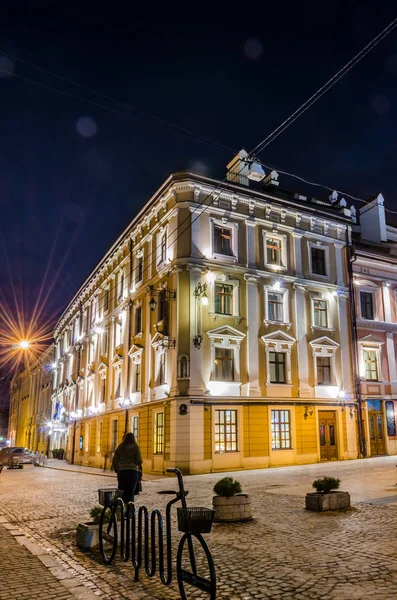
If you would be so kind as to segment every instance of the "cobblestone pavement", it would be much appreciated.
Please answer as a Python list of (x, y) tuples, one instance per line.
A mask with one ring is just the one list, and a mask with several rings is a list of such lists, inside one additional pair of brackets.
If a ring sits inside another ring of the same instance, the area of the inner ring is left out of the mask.
[[(366, 460), (232, 473), (251, 495), (254, 518), (253, 522), (237, 524), (215, 524), (207, 540), (214, 556), (218, 582), (218, 598), (234, 600), (273, 599), (316, 600), (321, 598), (329, 600), (395, 600), (397, 596), (397, 486), (396, 456)], [(4, 471), (0, 477), (0, 513), (8, 522), (18, 526), (29, 539), (47, 549), (72, 577), (94, 595), (115, 600), (127, 598), (168, 600), (180, 598), (175, 584), (167, 588), (160, 583), (157, 575), (151, 580), (142, 573), (138, 584), (134, 583), (132, 566), (117, 560), (112, 567), (103, 566), (97, 553), (83, 553), (74, 548), (75, 524), (87, 520), (89, 510), (96, 502), (98, 487), (113, 485), (109, 478), (70, 472), (26, 467), (22, 470)], [(317, 514), (304, 511), (304, 494), (309, 491), (313, 479), (322, 475), (335, 475), (342, 479), (341, 489), (352, 492), (353, 509), (340, 513)], [(191, 505), (211, 506), (212, 486), (224, 473), (184, 478)], [(156, 496), (157, 491), (175, 486), (175, 480), (148, 480), (144, 484), (144, 494), (137, 499), (137, 505), (144, 503), (150, 508), (157, 507), (164, 508), (167, 497)], [(197, 590), (191, 598), (209, 598)], [(179, 539), (179, 534), (175, 532), (174, 547)]]
[(73, 600), (73, 597), (62, 584), (51, 572), (39, 558), (30, 552), (28, 548), (18, 543), (18, 537), (14, 537), (4, 526), (0, 525), (0, 553), (1, 577), (0, 600), (41, 600), (41, 598), (63, 600)]

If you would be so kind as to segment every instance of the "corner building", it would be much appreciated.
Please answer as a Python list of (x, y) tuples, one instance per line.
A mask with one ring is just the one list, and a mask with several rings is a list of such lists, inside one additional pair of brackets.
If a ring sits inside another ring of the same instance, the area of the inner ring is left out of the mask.
[(280, 189), (277, 172), (270, 173), (260, 184), (251, 184), (243, 150), (229, 163), (226, 183), (186, 171), (170, 176), (118, 239), (67, 307), (55, 329), (56, 353), (52, 415), (62, 415), (69, 428), (64, 440), (68, 460), (77, 464), (105, 466), (126, 431), (134, 432), (142, 451), (145, 471), (162, 472), (168, 467), (180, 467), (186, 474), (358, 458), (350, 341), (351, 337), (346, 259), (352, 220), (351, 211), (332, 195), (329, 201), (318, 201)]

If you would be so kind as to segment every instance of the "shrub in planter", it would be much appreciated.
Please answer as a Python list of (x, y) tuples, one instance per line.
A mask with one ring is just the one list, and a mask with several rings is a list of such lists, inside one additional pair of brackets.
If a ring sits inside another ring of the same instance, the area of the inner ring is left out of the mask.
[(332, 477), (323, 477), (314, 481), (312, 486), (318, 491), (306, 494), (306, 509), (319, 512), (344, 509), (350, 507), (350, 493), (337, 491), (340, 486), (340, 480)]
[(58, 458), (58, 449), (53, 448), (55, 449), (52, 450), (52, 456), (54, 459)]
[(340, 479), (335, 478), (331, 477), (323, 477), (316, 480), (312, 483), (312, 487), (316, 489), (317, 492), (329, 493), (333, 490), (339, 489), (340, 485)]
[(64, 457), (64, 452), (65, 452), (63, 448), (59, 448), (61, 449), (58, 449), (57, 453), (57, 457), (56, 458), (60, 460), (62, 460)]
[(100, 518), (103, 507), (98, 504), (91, 509), (90, 514), (91, 521), (78, 524), (77, 528), (76, 537), (77, 546), (82, 550), (88, 550), (96, 547), (99, 543), (99, 526)]
[(213, 498), (213, 508), (215, 511), (215, 516), (214, 520), (219, 522), (252, 520), (251, 505), (249, 496), (241, 493), (242, 491), (241, 484), (237, 481), (230, 477), (225, 477), (216, 483), (214, 487), (215, 496)]

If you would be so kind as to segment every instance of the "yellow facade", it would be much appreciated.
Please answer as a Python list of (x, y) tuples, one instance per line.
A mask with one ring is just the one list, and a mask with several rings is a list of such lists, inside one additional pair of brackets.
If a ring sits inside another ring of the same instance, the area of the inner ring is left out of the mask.
[(350, 212), (279, 193), (274, 183), (263, 189), (252, 190), (243, 177), (238, 186), (230, 180), (227, 184), (189, 173), (180, 173), (168, 179), (118, 239), (70, 303), (54, 330), (56, 350), (53, 380), (51, 419), (54, 432), (61, 422), (66, 428), (60, 439), (69, 462), (100, 467), (109, 466), (114, 450), (126, 431), (136, 432), (146, 471), (161, 472), (175, 466), (190, 474), (244, 468), (259, 468), (357, 457), (354, 382), (350, 347), (349, 302), (346, 268), (346, 246), (351, 230)]

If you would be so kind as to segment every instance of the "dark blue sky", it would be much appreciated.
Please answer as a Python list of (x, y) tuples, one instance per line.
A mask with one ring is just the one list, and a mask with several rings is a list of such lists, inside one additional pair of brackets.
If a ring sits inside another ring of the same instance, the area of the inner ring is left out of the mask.
[[(230, 147), (251, 149), (316, 90), (397, 15), (394, 2), (333, 2), (328, 4), (277, 2), (274, 6), (248, 3), (237, 10), (206, 8), (204, 4), (186, 5), (179, 11), (167, 4), (163, 15), (149, 4), (145, 14), (125, 11), (129, 3), (120, 3), (119, 12), (99, 8), (101, 4), (80, 3), (86, 12), (67, 3), (67, 8), (54, 8), (52, 3), (15, 2), (2, 16), (0, 28), (0, 50), (52, 72)], [(18, 61), (0, 56), (0, 69), (14, 72), (17, 78), (0, 72), (0, 174), (1, 236), (0, 284), (3, 300), (13, 312), (6, 262), (8, 257), (14, 284), (28, 315), (42, 282), (50, 253), (54, 247), (46, 290), (54, 283), (43, 314), (52, 315), (66, 304), (124, 227), (170, 172), (186, 168), (201, 169), (211, 175), (222, 176), (232, 153), (144, 122), (157, 120), (111, 101), (106, 100)], [(389, 208), (397, 209), (395, 171), (397, 148), (397, 29), (260, 156), (263, 162), (366, 198), (381, 190)], [(283, 179), (287, 187), (302, 188), (298, 182)], [(87, 103), (84, 99), (106, 106), (109, 110)], [(58, 88), (64, 95), (47, 88)], [(316, 196), (327, 193), (313, 190)]]

